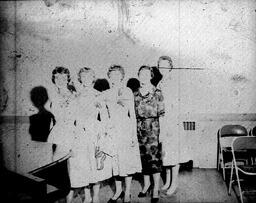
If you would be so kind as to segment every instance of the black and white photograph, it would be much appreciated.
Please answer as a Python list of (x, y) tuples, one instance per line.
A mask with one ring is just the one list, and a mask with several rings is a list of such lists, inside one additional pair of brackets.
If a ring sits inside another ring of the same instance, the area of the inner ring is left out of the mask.
[(31, 203), (215, 203), (256, 203), (256, 0), (0, 0), (0, 187), (1, 195), (0, 202)]

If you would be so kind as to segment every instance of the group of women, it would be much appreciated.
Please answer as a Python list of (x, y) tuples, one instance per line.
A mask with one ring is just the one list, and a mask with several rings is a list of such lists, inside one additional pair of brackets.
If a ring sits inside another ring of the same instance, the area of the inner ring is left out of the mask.
[[(162, 188), (170, 195), (174, 192), (177, 186), (177, 182), (179, 166), (179, 147), (177, 131), (177, 123), (172, 112), (174, 105), (169, 105), (170, 101), (166, 101), (170, 96), (168, 85), (172, 68), (172, 61), (170, 57), (162, 55), (159, 59), (157, 68), (163, 76), (157, 87), (152, 84), (152, 79), (154, 75), (151, 67), (147, 66), (141, 66), (138, 71), (138, 78), (140, 82), (140, 87), (134, 93), (124, 84), (125, 72), (123, 67), (117, 65), (111, 66), (108, 70), (107, 75), (110, 84), (110, 88), (102, 92), (97, 91), (94, 87), (95, 80), (96, 80), (94, 71), (89, 68), (81, 68), (77, 75), (77, 80), (80, 85), (75, 88), (71, 84), (70, 73), (68, 69), (63, 67), (56, 67), (52, 73), (52, 81), (56, 88), (56, 94), (52, 100), (50, 107), (52, 112), (55, 116), (56, 124), (52, 129), (47, 141), (59, 145), (63, 145), (71, 150), (71, 157), (69, 160), (69, 174), (71, 185), (71, 190), (67, 197), (67, 202), (71, 202), (73, 198), (75, 188), (84, 188), (85, 196), (85, 202), (99, 202), (99, 196), (100, 182), (108, 179), (114, 176), (115, 182), (115, 194), (110, 198), (108, 202), (117, 202), (118, 199), (122, 198), (124, 202), (131, 202), (130, 188), (133, 174), (138, 173), (143, 173), (144, 182), (142, 190), (137, 196), (141, 198), (146, 196), (151, 192), (152, 195), (151, 202), (157, 202), (159, 198), (159, 191), (160, 173), (164, 167), (166, 170), (166, 182)], [(150, 177), (152, 174), (154, 183), (151, 188)], [(122, 189), (122, 183), (123, 179), (125, 183), (124, 192)], [(174, 121), (174, 125), (168, 125), (170, 120)], [(93, 191), (91, 196), (91, 187)]]

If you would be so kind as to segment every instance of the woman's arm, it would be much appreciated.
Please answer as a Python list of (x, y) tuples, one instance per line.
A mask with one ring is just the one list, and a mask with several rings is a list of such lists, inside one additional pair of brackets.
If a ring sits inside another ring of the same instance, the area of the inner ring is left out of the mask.
[(165, 107), (164, 98), (161, 90), (157, 90), (158, 99), (157, 108), (158, 113), (157, 111), (157, 113), (159, 117), (160, 129), (159, 140), (161, 143), (164, 139), (166, 135), (166, 120), (164, 116), (165, 114)]
[(129, 89), (128, 88), (127, 95), (127, 104), (128, 112), (130, 117), (131, 125), (133, 126), (131, 126), (133, 130), (132, 133), (132, 141), (133, 143), (131, 144), (135, 144), (137, 141), (137, 122), (135, 113), (135, 109), (134, 96), (131, 90)]

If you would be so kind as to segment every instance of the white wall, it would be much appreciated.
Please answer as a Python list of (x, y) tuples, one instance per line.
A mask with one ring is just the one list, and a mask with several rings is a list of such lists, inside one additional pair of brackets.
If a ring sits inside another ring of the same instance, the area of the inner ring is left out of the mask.
[[(27, 116), (36, 112), (30, 101), (29, 92), (34, 86), (43, 85), (50, 91), (53, 87), (51, 81), (51, 71), (56, 66), (65, 66), (70, 69), (74, 80), (76, 80), (76, 74), (79, 68), (86, 66), (94, 68), (98, 77), (106, 77), (106, 71), (111, 64), (120, 64), (124, 66), (127, 73), (127, 78), (136, 76), (138, 68), (144, 64), (155, 65), (159, 56), (168, 55), (172, 57), (175, 67), (194, 68), (204, 68), (204, 70), (173, 70), (173, 86), (176, 87), (178, 93), (173, 97), (180, 97), (180, 114), (191, 115), (198, 113), (209, 114), (220, 114), (231, 113), (240, 114), (255, 113), (256, 108), (255, 97), (256, 83), (254, 79), (256, 74), (255, 54), (256, 50), (256, 2), (252, 0), (161, 0), (134, 1), (130, 0), (120, 10), (117, 0), (101, 0), (69, 1), (60, 0), (48, 8), (43, 1), (18, 1), (15, 6), (14, 2), (1, 2), (1, 22), (6, 22), (6, 29), (1, 28), (1, 72), (3, 80), (3, 87), (8, 91), (9, 101), (7, 108), (2, 112), (2, 116)], [(15, 45), (18, 56), (15, 60)], [(15, 61), (17, 63), (16, 70), (14, 65)], [(16, 44), (13, 42), (16, 37)]]

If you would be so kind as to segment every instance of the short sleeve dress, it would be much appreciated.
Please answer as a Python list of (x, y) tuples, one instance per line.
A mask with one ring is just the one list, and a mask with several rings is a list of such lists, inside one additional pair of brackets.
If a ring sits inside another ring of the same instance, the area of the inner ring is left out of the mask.
[(161, 146), (159, 142), (159, 138), (160, 128), (159, 117), (163, 116), (165, 112), (164, 103), (164, 99), (161, 90), (158, 89), (152, 86), (152, 90), (145, 95), (141, 95), (140, 88), (135, 94), (135, 109), (137, 121), (137, 134), (139, 142), (140, 152), (142, 164), (142, 174), (148, 175), (156, 173), (161, 172), (162, 166), (162, 160), (161, 156), (162, 154), (161, 150)]
[[(76, 170), (71, 171), (74, 177), (77, 177), (77, 181), (82, 180), (86, 181), (88, 183), (94, 183), (108, 179), (112, 176), (112, 160), (110, 156), (106, 156), (104, 162), (104, 167), (99, 170), (97, 169), (96, 152), (96, 147), (100, 147), (98, 149), (105, 152), (106, 145), (109, 145), (109, 140), (106, 136), (104, 132), (104, 128), (102, 120), (104, 116), (100, 115), (101, 111), (98, 102), (97, 96), (99, 92), (92, 88), (87, 90), (83, 95), (78, 96), (77, 101), (76, 109), (77, 129), (75, 137), (74, 145), (75, 159), (71, 160), (77, 163), (81, 163), (81, 167)], [(98, 120), (99, 114), (101, 118), (101, 121)]]
[(75, 122), (74, 113), (74, 106), (75, 108), (74, 101), (75, 97), (71, 92), (69, 95), (63, 96), (57, 93), (51, 95), (51, 99), (50, 110), (53, 114), (55, 118), (56, 122), (51, 131), (47, 140), (48, 142), (53, 143), (58, 145), (62, 145), (69, 149), (71, 149), (74, 138), (75, 133), (75, 129), (74, 120)]
[[(75, 114), (76, 110), (76, 98), (71, 92), (69, 95), (63, 96), (57, 93), (51, 98), (52, 102), (50, 106), (51, 110), (55, 117), (56, 121), (56, 125), (52, 129), (48, 138), (47, 142), (53, 143), (57, 145), (61, 145), (68, 149), (73, 151), (75, 149), (74, 155), (68, 159), (68, 163), (69, 175), (70, 183), (72, 188), (83, 187), (90, 183), (86, 173), (88, 172), (88, 170), (84, 170), (89, 163), (87, 159), (80, 159), (79, 156), (80, 154), (76, 152), (81, 149), (76, 146), (75, 138), (77, 135), (77, 129), (75, 125), (76, 118)], [(53, 153), (53, 159), (55, 159), (55, 155)]]
[[(106, 103), (108, 108), (109, 116), (109, 133), (112, 137), (113, 145), (112, 145), (115, 152), (113, 159), (113, 176), (125, 176), (139, 172), (141, 172), (141, 163), (138, 140), (136, 133), (136, 122), (134, 108), (134, 96), (132, 92), (129, 88), (125, 87), (119, 87), (121, 88), (111, 89), (107, 90), (105, 94), (106, 98)], [(122, 104), (118, 102), (118, 101), (122, 101)], [(130, 102), (130, 105), (127, 104)], [(128, 108), (132, 107), (133, 109)]]
[(161, 89), (165, 99), (165, 115), (162, 121), (160, 136), (162, 142), (163, 158), (163, 166), (171, 166), (188, 161), (189, 159), (189, 154), (187, 145), (186, 140), (184, 136), (182, 127), (180, 124), (178, 116), (179, 116), (179, 95), (177, 85), (177, 81), (172, 80), (168, 80), (162, 81), (158, 84), (158, 88)]

